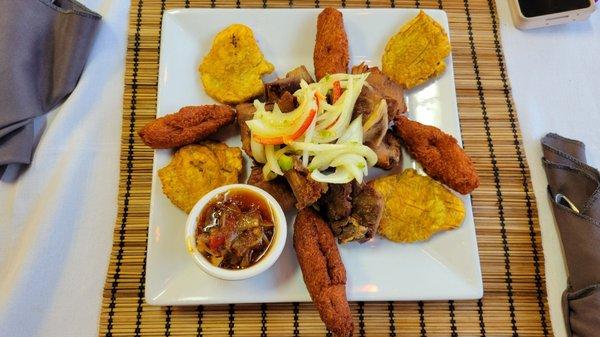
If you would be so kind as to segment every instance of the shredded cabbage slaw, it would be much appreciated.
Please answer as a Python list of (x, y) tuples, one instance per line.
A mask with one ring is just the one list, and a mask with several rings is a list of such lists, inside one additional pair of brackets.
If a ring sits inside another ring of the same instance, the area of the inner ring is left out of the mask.
[[(302, 79), (301, 88), (293, 94), (298, 101), (298, 107), (290, 112), (284, 114), (276, 104), (271, 112), (265, 109), (265, 104), (255, 99), (254, 104), (256, 111), (253, 119), (246, 122), (251, 132), (251, 148), (254, 159), (264, 164), (263, 175), (266, 180), (272, 179), (291, 168), (291, 161), (288, 155), (301, 155), (303, 165), (307, 167), (313, 179), (320, 182), (340, 184), (349, 182), (356, 179), (360, 184), (368, 173), (368, 168), (376, 165), (377, 159), (375, 152), (363, 143), (363, 128), (362, 115), (352, 120), (352, 115), (355, 103), (366, 81), (368, 73), (355, 75), (347, 74), (328, 75), (316, 83), (308, 84)], [(330, 104), (326, 98), (330, 91), (336, 91), (337, 99)], [(339, 87), (344, 91), (339, 96)]]

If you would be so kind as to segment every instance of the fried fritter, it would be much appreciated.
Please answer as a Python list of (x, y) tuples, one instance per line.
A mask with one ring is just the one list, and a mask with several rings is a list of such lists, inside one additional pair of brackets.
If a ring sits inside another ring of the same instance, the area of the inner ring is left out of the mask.
[(451, 48), (448, 37), (442, 26), (421, 10), (418, 15), (403, 26), (399, 32), (390, 38), (386, 46), (382, 59), (383, 72), (397, 82), (409, 89), (416, 86), (441, 73), (445, 70), (444, 59), (450, 54)]
[(479, 178), (473, 163), (470, 158), (459, 145), (454, 137), (445, 133), (436, 127), (422, 124), (418, 122), (410, 120), (402, 115), (395, 122), (394, 129), (406, 147), (412, 158), (421, 163), (425, 172), (431, 177), (445, 184), (451, 188), (463, 194), (470, 193), (479, 186)]
[(342, 13), (333, 8), (326, 8), (318, 15), (317, 26), (317, 32), (313, 58), (315, 74), (317, 81), (328, 74), (343, 73), (347, 73), (349, 60), (348, 39), (344, 28), (343, 17)]
[(147, 124), (139, 133), (145, 144), (153, 148), (170, 148), (183, 146), (202, 140), (218, 131), (221, 127), (233, 123), (235, 119), (235, 111), (229, 107), (224, 105), (204, 105), (202, 106), (189, 106), (181, 108), (177, 113), (167, 115)]
[(299, 211), (294, 224), (293, 243), (306, 286), (323, 322), (336, 336), (352, 336), (354, 326), (352, 316), (346, 296), (346, 272), (333, 235), (327, 223), (310, 207)]
[(192, 144), (181, 148), (176, 152), (168, 165), (159, 170), (158, 174), (163, 186), (163, 191), (173, 204), (188, 213), (200, 198), (213, 189), (225, 185), (239, 182), (239, 176), (242, 169), (242, 157), (240, 148), (230, 148), (226, 144), (206, 141), (200, 144)]
[(385, 203), (383, 214), (379, 228), (379, 233), (392, 241), (401, 242), (411, 242), (427, 240), (434, 234), (440, 231), (452, 229), (459, 227), (465, 217), (465, 210), (461, 200), (440, 184), (427, 176), (422, 176), (412, 169), (407, 169), (400, 174), (396, 174), (379, 178), (369, 183), (383, 196)]
[(261, 76), (274, 71), (274, 66), (265, 59), (257, 44), (252, 31), (249, 27), (239, 24), (233, 24), (217, 34), (214, 40), (210, 51), (203, 60), (199, 68), (203, 84), (207, 94), (220, 102), (228, 104), (235, 104), (243, 102), (263, 94), (264, 88)]

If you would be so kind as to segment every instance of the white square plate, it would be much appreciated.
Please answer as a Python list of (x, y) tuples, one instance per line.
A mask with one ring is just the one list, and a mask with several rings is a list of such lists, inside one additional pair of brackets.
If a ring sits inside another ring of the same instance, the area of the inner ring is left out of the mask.
[[(306, 65), (312, 72), (313, 64), (312, 59), (318, 9), (187, 9), (166, 11), (163, 18), (157, 117), (178, 111), (182, 106), (208, 104), (215, 102), (203, 91), (197, 70), (200, 60), (208, 51), (215, 34), (230, 24), (242, 23), (252, 28), (266, 59), (274, 64), (276, 72), (265, 80), (270, 80), (300, 65)], [(470, 197), (462, 196), (467, 212), (461, 228), (439, 234), (426, 242), (414, 244), (397, 244), (378, 237), (365, 244), (352, 243), (340, 246), (341, 254), (348, 274), (347, 293), (350, 301), (473, 299), (482, 297), (482, 281)], [(159, 305), (179, 305), (233, 303), (310, 301), (292, 246), (291, 225), (286, 247), (275, 265), (259, 276), (243, 281), (225, 281), (208, 276), (196, 265), (186, 250), (184, 240), (185, 213), (173, 205), (163, 193), (157, 170), (168, 164), (172, 155), (172, 150), (157, 150), (154, 157), (145, 294), (147, 303)], [(352, 65), (365, 61), (371, 65), (378, 65), (386, 42), (406, 22), (419, 12), (412, 9), (342, 9), (349, 41)], [(461, 136), (457, 110), (451, 55), (447, 60), (448, 67), (443, 75), (427, 84), (406, 93), (410, 117), (426, 124), (436, 125), (460, 140)], [(425, 11), (449, 31), (446, 12), (437, 10)], [(230, 145), (240, 146), (239, 137), (233, 129), (221, 138)], [(404, 167), (418, 167), (411, 159), (404, 155)], [(372, 168), (369, 179), (381, 174), (380, 170)], [(294, 218), (290, 215), (287, 220), (292, 224)]]

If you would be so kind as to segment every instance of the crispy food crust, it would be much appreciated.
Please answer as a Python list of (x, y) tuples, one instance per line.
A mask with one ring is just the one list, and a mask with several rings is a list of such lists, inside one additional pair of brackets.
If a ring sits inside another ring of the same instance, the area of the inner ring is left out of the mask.
[(389, 240), (397, 242), (412, 242), (428, 240), (437, 232), (459, 228), (465, 216), (465, 211), (463, 203), (455, 194), (438, 182), (427, 176), (419, 175), (415, 169), (406, 169), (401, 173), (383, 176), (368, 183), (384, 197), (385, 203), (378, 232)]
[(443, 183), (462, 194), (467, 194), (471, 192), (480, 185), (479, 178), (473, 163), (470, 158), (458, 144), (455, 138), (432, 126), (424, 125), (418, 122), (410, 120), (404, 116), (400, 116), (395, 122), (394, 129), (402, 140), (411, 156), (422, 164), (424, 170), (431, 177)]
[(206, 93), (221, 103), (236, 104), (244, 102), (263, 94), (264, 86), (261, 77), (274, 71), (274, 66), (264, 58), (252, 31), (249, 27), (241, 24), (233, 24), (222, 30), (215, 36), (210, 51), (203, 59), (199, 67), (202, 82)]
[(252, 103), (243, 103), (236, 106), (237, 122), (240, 129), (240, 135), (242, 144), (242, 148), (247, 155), (253, 158), (251, 148), (251, 132), (246, 122), (247, 121), (252, 119), (256, 110), (256, 109)]
[(253, 185), (266, 191), (273, 196), (283, 209), (284, 211), (288, 211), (294, 209), (294, 205), (296, 202), (294, 195), (287, 182), (283, 177), (278, 177), (273, 180), (267, 181), (264, 180), (262, 170), (262, 166), (254, 165), (251, 170), (250, 175), (248, 179), (247, 184)]
[(317, 81), (328, 74), (343, 73), (347, 73), (349, 60), (348, 41), (344, 26), (342, 13), (333, 8), (326, 8), (318, 15), (317, 26), (317, 32), (313, 59), (316, 77)]
[(327, 191), (328, 185), (314, 180), (310, 177), (310, 173), (297, 157), (294, 157), (294, 164), (293, 168), (285, 172), (284, 175), (297, 201), (296, 204), (296, 208), (300, 210), (312, 205), (317, 202), (321, 195)]
[(380, 145), (372, 148), (377, 155), (378, 160), (376, 166), (385, 170), (389, 170), (400, 165), (402, 160), (402, 153), (400, 143), (397, 136), (392, 132), (389, 129)]
[(214, 188), (229, 184), (238, 183), (243, 164), (241, 150), (236, 147), (228, 147), (226, 144), (206, 141), (199, 144), (193, 144), (185, 146), (176, 151), (169, 164), (158, 171), (158, 175), (161, 181), (164, 194), (170, 199), (172, 203), (188, 214), (199, 199)]
[(421, 84), (433, 77), (443, 73), (446, 67), (444, 60), (451, 52), (451, 46), (447, 35), (443, 27), (424, 12), (420, 11), (412, 20), (402, 26), (399, 32), (391, 37), (386, 46), (382, 59), (382, 70), (395, 81), (409, 89)]
[(189, 106), (181, 108), (178, 112), (159, 118), (143, 127), (138, 133), (145, 144), (153, 148), (168, 148), (179, 147), (200, 141), (211, 135), (224, 126), (233, 123), (235, 119), (235, 111), (228, 106), (220, 105), (205, 105), (201, 106)]
[(351, 68), (351, 73), (354, 74), (370, 73), (366, 80), (371, 87), (375, 91), (386, 99), (388, 106), (388, 117), (390, 121), (398, 117), (398, 115), (406, 113), (407, 109), (405, 100), (403, 87), (385, 74), (377, 67), (369, 67), (364, 62)]
[(337, 336), (352, 336), (354, 327), (351, 312), (346, 296), (346, 272), (333, 235), (327, 223), (311, 208), (306, 208), (298, 212), (294, 225), (294, 246), (306, 286), (323, 322)]

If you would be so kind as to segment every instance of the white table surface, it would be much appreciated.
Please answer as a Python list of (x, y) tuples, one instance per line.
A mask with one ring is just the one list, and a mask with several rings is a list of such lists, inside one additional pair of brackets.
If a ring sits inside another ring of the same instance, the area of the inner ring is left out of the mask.
[(566, 137), (579, 139), (585, 143), (589, 164), (595, 167), (600, 167), (600, 85), (600, 14), (597, 10), (588, 21), (528, 31), (520, 31), (513, 26), (507, 1), (496, 1), (499, 13), (503, 48), (511, 84), (513, 97), (518, 113), (525, 150), (531, 174), (534, 192), (536, 197), (546, 265), (546, 279), (551, 318), (555, 336), (566, 336), (561, 306), (561, 295), (566, 286), (566, 270), (557, 231), (547, 195), (547, 181), (541, 162), (542, 154), (540, 140), (547, 132), (554, 132)]
[(0, 181), (0, 336), (12, 337), (49, 336), (80, 337), (97, 335), (102, 290), (107, 269), (117, 208), (116, 202), (119, 170), (119, 158), (126, 41), (127, 37), (129, 0), (86, 0), (81, 2), (103, 16), (103, 21), (79, 84), (67, 101), (56, 110), (36, 121), (39, 130), (45, 123), (46, 128), (40, 140), (31, 165), (26, 170), (9, 167)]
[[(37, 125), (46, 127), (36, 151), (33, 164), (25, 171), (10, 166), (0, 181), (0, 301), (0, 336), (95, 336), (97, 332), (102, 291), (112, 240), (112, 235), (116, 212), (124, 68), (129, 2), (121, 0), (84, 0), (83, 3), (102, 14), (104, 22), (80, 83), (71, 97), (56, 111), (39, 120)], [(504, 50), (537, 201), (545, 255), (548, 295), (552, 322), (556, 336), (566, 336), (560, 308), (560, 296), (566, 284), (566, 274), (556, 230), (546, 195), (546, 180), (540, 160), (541, 154), (539, 139), (549, 131), (583, 140), (587, 145), (590, 164), (600, 166), (600, 138), (597, 131), (600, 120), (600, 14), (595, 13), (588, 22), (524, 32), (514, 29), (506, 1), (497, 1)]]

